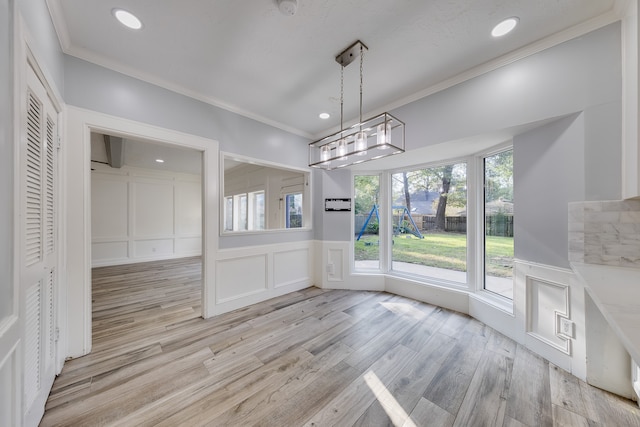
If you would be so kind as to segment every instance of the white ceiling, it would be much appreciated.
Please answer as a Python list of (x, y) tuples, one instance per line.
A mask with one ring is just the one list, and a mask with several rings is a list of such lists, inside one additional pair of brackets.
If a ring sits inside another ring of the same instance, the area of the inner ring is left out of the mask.
[[(202, 152), (192, 149), (180, 147), (176, 145), (125, 138), (123, 141), (123, 165), (131, 167), (194, 174), (201, 175), (202, 165)], [(104, 164), (108, 162), (107, 152), (103, 134), (91, 132), (91, 161)], [(155, 162), (157, 158), (165, 161), (162, 163)]]
[[(364, 110), (366, 115), (412, 100), (453, 77), (554, 34), (590, 20), (597, 23), (613, 15), (614, 0), (298, 0), (297, 14), (285, 17), (278, 9), (276, 0), (161, 0), (153, 1), (119, 0), (47, 0), (64, 52), (308, 137), (323, 135), (340, 123), (340, 67), (334, 60), (335, 56), (358, 39), (369, 47), (364, 62)], [(358, 65), (345, 68), (345, 121), (358, 115)], [(125, 8), (143, 20), (143, 30), (135, 31), (122, 27), (110, 12), (115, 7)], [(489, 33), (496, 23), (509, 16), (519, 16), (520, 24), (514, 32), (500, 39), (493, 39)], [(329, 112), (333, 117), (323, 121), (318, 118), (319, 112)]]

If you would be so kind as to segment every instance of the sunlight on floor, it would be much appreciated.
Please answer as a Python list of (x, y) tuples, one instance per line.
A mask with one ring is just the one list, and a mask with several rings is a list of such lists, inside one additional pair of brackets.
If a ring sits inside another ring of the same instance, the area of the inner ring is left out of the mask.
[(416, 320), (422, 320), (426, 315), (423, 311), (419, 310), (412, 305), (407, 303), (398, 303), (382, 302), (381, 305), (387, 309), (395, 314), (412, 318)]
[(378, 377), (373, 371), (368, 371), (364, 376), (365, 381), (376, 397), (378, 401), (389, 417), (394, 426), (416, 427), (415, 423), (413, 423), (409, 416)]

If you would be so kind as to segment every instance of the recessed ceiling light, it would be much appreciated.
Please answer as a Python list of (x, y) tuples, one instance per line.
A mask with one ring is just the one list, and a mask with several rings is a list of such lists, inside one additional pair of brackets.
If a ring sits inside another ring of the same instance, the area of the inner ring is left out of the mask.
[(164, 163), (164, 160), (162, 159), (156, 159), (155, 161), (158, 163)]
[(120, 23), (129, 28), (138, 30), (142, 28), (142, 23), (140, 19), (131, 13), (125, 10), (121, 9), (113, 9), (112, 12), (114, 16)]
[(325, 119), (326, 119), (330, 118), (330, 114), (328, 113), (320, 113), (319, 116), (319, 118), (324, 120)]
[(493, 29), (491, 33), (492, 37), (500, 37), (505, 35), (512, 31), (515, 28), (519, 21), (519, 17), (512, 17), (505, 19), (496, 25)]

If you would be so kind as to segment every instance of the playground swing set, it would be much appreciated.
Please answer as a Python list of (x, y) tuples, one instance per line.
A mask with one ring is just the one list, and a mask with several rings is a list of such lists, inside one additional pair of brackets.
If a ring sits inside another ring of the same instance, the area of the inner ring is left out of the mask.
[[(424, 236), (420, 232), (409, 212), (406, 206), (392, 206), (393, 211), (398, 210), (403, 211), (398, 216), (396, 221), (396, 215), (393, 215), (393, 232), (395, 236), (403, 232), (409, 233), (423, 240)], [(366, 229), (374, 214), (379, 222), (380, 220), (378, 208), (378, 204), (374, 204), (357, 237), (357, 241), (359, 241)], [(409, 219), (410, 227), (406, 227), (400, 224), (406, 214)]]

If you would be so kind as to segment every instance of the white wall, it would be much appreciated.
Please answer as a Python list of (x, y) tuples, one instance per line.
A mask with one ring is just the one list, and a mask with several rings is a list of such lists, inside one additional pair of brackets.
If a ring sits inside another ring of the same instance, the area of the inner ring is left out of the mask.
[(216, 273), (215, 308), (216, 314), (227, 312), (294, 291), (306, 288), (313, 285), (315, 249), (313, 241), (300, 241), (302, 242), (269, 245), (253, 246), (249, 248), (227, 249), (218, 252), (215, 269)]
[(202, 226), (201, 179), (199, 175), (183, 174), (126, 167), (119, 169), (94, 164), (95, 169), (91, 174), (91, 200), (92, 266), (102, 266), (200, 255), (202, 247)]
[(14, 179), (14, 113), (13, 92), (14, 86), (13, 71), (14, 63), (13, 58), (14, 2), (10, 0), (0, 0), (0, 91), (3, 95), (3, 102), (0, 102), (0, 425), (17, 425), (20, 419), (21, 393), (21, 382), (19, 338), (19, 313), (16, 309), (17, 297), (14, 286)]

